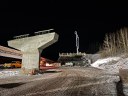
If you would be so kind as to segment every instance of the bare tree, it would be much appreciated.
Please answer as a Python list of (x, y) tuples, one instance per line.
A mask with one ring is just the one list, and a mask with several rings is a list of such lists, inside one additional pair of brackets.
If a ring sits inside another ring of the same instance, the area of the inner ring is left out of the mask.
[(110, 55), (109, 56), (120, 54), (121, 53), (122, 53), (126, 52), (124, 53), (128, 52), (128, 28), (122, 28), (124, 29), (120, 29), (118, 32), (114, 33), (106, 34), (105, 37), (104, 44), (103, 42), (102, 54), (104, 54), (104, 56)]

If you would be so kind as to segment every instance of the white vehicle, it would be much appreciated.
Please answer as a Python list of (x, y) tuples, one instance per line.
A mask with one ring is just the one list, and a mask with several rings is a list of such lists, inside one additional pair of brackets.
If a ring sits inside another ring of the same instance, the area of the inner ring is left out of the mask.
[(65, 65), (68, 66), (73, 66), (73, 63), (71, 62), (66, 62)]

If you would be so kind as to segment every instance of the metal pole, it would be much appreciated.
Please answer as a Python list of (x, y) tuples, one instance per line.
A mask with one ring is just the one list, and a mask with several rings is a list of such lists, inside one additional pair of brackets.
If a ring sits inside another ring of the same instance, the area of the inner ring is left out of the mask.
[(78, 31), (75, 31), (76, 39), (76, 47), (77, 55), (79, 52), (79, 38), (77, 32)]

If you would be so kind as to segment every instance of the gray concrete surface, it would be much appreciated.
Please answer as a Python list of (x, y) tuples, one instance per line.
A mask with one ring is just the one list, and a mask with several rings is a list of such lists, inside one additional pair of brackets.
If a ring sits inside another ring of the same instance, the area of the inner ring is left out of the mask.
[(22, 63), (22, 68), (24, 68), (26, 70), (33, 69), (31, 70), (35, 69), (38, 70), (39, 68), (39, 61), (40, 55), (43, 49), (49, 46), (58, 41), (58, 34), (54, 32), (53, 32), (51, 33), (50, 33), (39, 35), (29, 37), (17, 39), (11, 40), (8, 41), (8, 46), (21, 50), (22, 54), (23, 52)]
[[(25, 75), (13, 77), (7, 78), (1, 78), (0, 81), (0, 96), (125, 96), (121, 94), (119, 95), (120, 91), (119, 93), (117, 89), (117, 85), (116, 85), (119, 80), (119, 77), (108, 74), (105, 73), (105, 71), (90, 67), (91, 68), (73, 67), (61, 67), (61, 68), (54, 70), (47, 71), (43, 74), (42, 75), (24, 76)], [(119, 89), (122, 87), (118, 87)]]

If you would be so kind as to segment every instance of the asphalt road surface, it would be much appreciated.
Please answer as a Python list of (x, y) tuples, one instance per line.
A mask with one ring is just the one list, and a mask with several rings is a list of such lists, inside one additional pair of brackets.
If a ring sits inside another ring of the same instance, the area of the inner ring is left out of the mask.
[(22, 76), (6, 78), (0, 79), (0, 96), (117, 96), (112, 94), (111, 95), (111, 91), (109, 88), (108, 83), (106, 83), (107, 78), (103, 76), (108, 75), (103, 71), (98, 69), (92, 68), (88, 68), (70, 67), (62, 67), (62, 68), (54, 70), (55, 71), (48, 71), (43, 74), (34, 76)]

